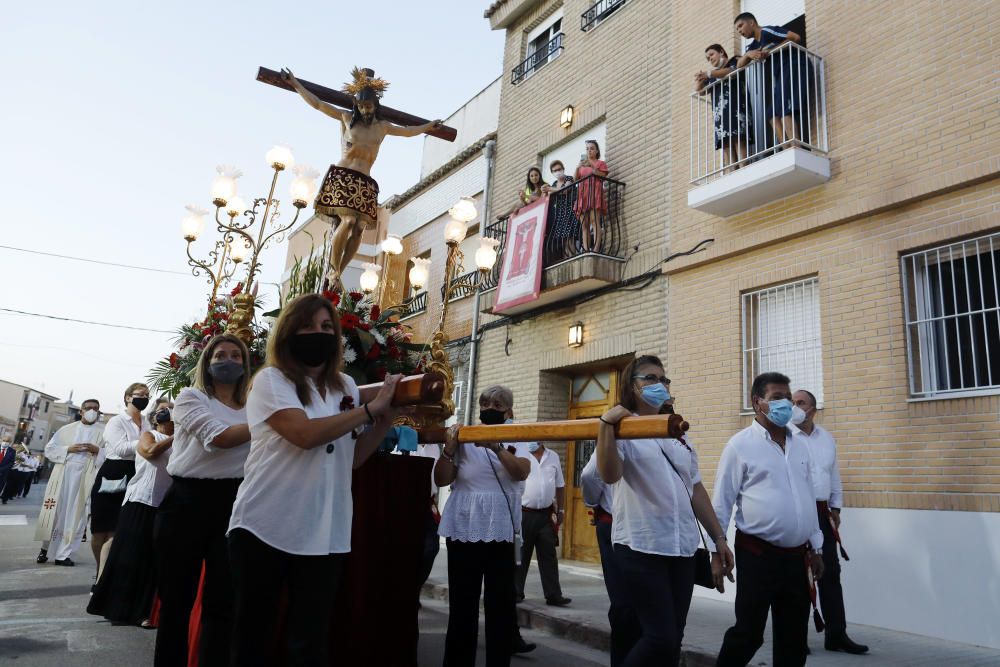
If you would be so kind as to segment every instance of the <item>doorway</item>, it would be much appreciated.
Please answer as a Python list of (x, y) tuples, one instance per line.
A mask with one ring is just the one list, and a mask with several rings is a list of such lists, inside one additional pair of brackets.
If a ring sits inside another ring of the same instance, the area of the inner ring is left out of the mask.
[[(566, 465), (567, 509), (562, 558), (591, 562), (601, 562), (594, 528), (591, 522), (591, 510), (584, 505), (580, 480), (580, 475), (596, 447), (596, 440), (567, 442)], [(616, 369), (604, 369), (573, 377), (571, 384), (569, 419), (597, 418), (617, 402), (618, 386), (618, 373)]]

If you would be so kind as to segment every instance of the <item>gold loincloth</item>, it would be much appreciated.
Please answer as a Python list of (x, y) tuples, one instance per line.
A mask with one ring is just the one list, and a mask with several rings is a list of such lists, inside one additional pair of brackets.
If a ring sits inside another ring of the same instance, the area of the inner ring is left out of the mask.
[(314, 204), (314, 208), (317, 213), (333, 217), (354, 216), (366, 227), (375, 227), (377, 216), (379, 187), (376, 181), (369, 176), (353, 170), (331, 165), (326, 174)]

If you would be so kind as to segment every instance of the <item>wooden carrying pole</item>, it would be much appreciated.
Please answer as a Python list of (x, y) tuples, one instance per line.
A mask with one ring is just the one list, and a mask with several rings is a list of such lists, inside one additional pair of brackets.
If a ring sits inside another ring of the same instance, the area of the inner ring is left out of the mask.
[[(462, 443), (560, 441), (596, 440), (601, 422), (597, 418), (520, 424), (484, 425), (460, 426), (458, 440)], [(659, 438), (668, 437), (668, 422), (670, 415), (625, 417), (616, 428), (616, 438), (627, 439)], [(425, 444), (445, 442), (445, 428), (425, 428), (418, 431), (418, 441)]]
[[(426, 373), (403, 378), (397, 385), (392, 404), (398, 406), (433, 405), (440, 403), (444, 395), (445, 377), (438, 373)], [(374, 400), (382, 386), (382, 382), (358, 387), (361, 404)]]
[[(347, 110), (352, 108), (354, 99), (352, 95), (298, 78), (304, 88), (314, 94), (321, 100)], [(426, 124), (430, 121), (380, 104), (380, 114), (383, 119), (401, 126), (414, 126)], [(283, 79), (280, 72), (263, 67), (259, 67), (256, 79), (261, 82), (294, 92), (292, 85)], [(442, 125), (435, 129), (429, 130), (426, 134), (451, 142), (455, 142), (457, 135), (457, 129), (448, 126)]]

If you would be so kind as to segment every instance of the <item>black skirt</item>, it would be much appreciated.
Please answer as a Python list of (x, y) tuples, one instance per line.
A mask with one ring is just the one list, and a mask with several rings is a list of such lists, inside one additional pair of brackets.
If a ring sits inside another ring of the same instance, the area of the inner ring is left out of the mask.
[(115, 532), (125, 495), (125, 490), (115, 493), (99, 493), (103, 480), (107, 479), (114, 481), (126, 478), (126, 484), (135, 474), (135, 464), (133, 460), (105, 460), (98, 473), (91, 491), (91, 533)]
[(112, 622), (132, 624), (138, 624), (148, 619), (156, 588), (156, 573), (154, 563), (153, 531), (157, 509), (141, 503), (129, 502), (122, 507), (117, 528), (106, 563), (87, 608), (87, 612), (104, 617)]

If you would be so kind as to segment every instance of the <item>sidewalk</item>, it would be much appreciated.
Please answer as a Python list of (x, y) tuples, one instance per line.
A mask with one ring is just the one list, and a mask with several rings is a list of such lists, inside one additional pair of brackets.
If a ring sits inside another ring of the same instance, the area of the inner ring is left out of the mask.
[[(563, 560), (560, 564), (560, 580), (564, 595), (574, 600), (567, 608), (545, 606), (536, 566), (529, 570), (525, 601), (517, 606), (520, 626), (533, 628), (602, 650), (608, 651), (610, 630), (607, 618), (608, 601), (599, 565)], [(1000, 664), (1000, 651), (868, 626), (849, 625), (851, 638), (870, 647), (869, 655), (859, 656), (828, 652), (823, 647), (823, 635), (815, 632), (810, 622), (809, 644), (812, 651), (807, 664), (823, 667), (895, 666), (904, 667), (936, 666), (959, 667), (992, 667)], [(694, 596), (685, 633), (682, 665), (697, 667), (713, 665), (725, 631), (734, 621), (732, 603), (715, 601)], [(447, 553), (443, 544), (431, 574), (423, 589), (423, 596), (447, 601)], [(769, 628), (765, 633), (765, 643), (752, 662), (755, 667), (772, 665)]]

